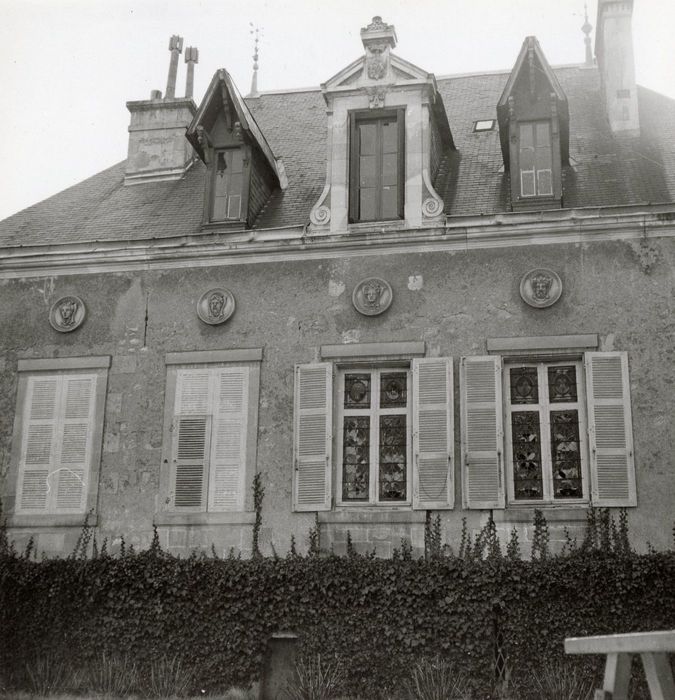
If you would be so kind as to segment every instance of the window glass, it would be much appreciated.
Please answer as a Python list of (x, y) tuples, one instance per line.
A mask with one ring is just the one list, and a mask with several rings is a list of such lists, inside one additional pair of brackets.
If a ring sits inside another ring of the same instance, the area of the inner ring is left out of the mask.
[(241, 149), (233, 148), (216, 152), (212, 187), (211, 220), (216, 221), (221, 221), (229, 219), (240, 219), (242, 215), (242, 196), (244, 177), (243, 153)]
[(353, 153), (351, 193), (352, 198), (350, 215), (353, 221), (374, 221), (400, 218), (402, 214), (402, 200), (400, 176), (401, 158), (399, 143), (401, 124), (395, 115), (377, 119), (369, 115), (362, 120), (356, 119), (354, 132), (352, 136), (356, 144), (356, 149)]
[(409, 498), (409, 450), (410, 446), (409, 401), (408, 390), (409, 374), (406, 370), (382, 368), (355, 372), (347, 371), (340, 373), (342, 395), (339, 400), (341, 411), (342, 440), (339, 451), (340, 460), (341, 502), (362, 502), (377, 503), (406, 502)]
[(508, 378), (505, 383), (507, 412), (510, 416), (509, 424), (510, 457), (513, 498), (517, 501), (552, 502), (558, 500), (584, 498), (582, 474), (585, 458), (580, 438), (581, 404), (580, 363), (540, 363), (508, 367)]

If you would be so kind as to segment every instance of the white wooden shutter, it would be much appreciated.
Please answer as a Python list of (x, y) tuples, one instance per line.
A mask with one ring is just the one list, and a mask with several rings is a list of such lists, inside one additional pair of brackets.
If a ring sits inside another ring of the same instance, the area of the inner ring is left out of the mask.
[(464, 507), (480, 509), (505, 508), (503, 461), (503, 418), (501, 380), (502, 365), (500, 357), (491, 356), (462, 357), (460, 365), (460, 385), (462, 420), (461, 431), (461, 442)]
[(62, 379), (62, 394), (58, 443), (58, 455), (55, 478), (51, 482), (55, 488), (55, 512), (60, 513), (83, 513), (85, 509), (91, 458), (96, 389), (96, 375), (64, 375)]
[(332, 404), (332, 366), (328, 362), (296, 366), (295, 375), (294, 440), (294, 510), (299, 511), (329, 510), (331, 506)]
[(209, 496), (209, 511), (237, 511), (243, 509), (244, 482), (246, 466), (246, 448), (248, 400), (248, 367), (232, 367), (212, 370), (212, 443), (210, 461)]
[(413, 509), (446, 509), (454, 507), (454, 472), (453, 455), (454, 451), (453, 388), (453, 373), (452, 358), (421, 358), (413, 360)]
[(32, 376), (27, 379), (26, 398), (24, 412), (17, 498), (17, 513), (48, 512), (49, 491), (53, 488), (50, 482), (50, 474), (54, 468), (56, 450), (58, 401), (61, 384), (59, 376)]
[(627, 354), (623, 352), (588, 352), (584, 359), (586, 379), (591, 471), (591, 497), (594, 505), (605, 507), (637, 505), (636, 493), (629, 383)]
[(173, 504), (175, 508), (188, 508), (194, 510), (204, 510), (206, 503), (206, 480), (208, 465), (208, 452), (210, 441), (209, 388), (209, 369), (177, 370), (173, 448)]

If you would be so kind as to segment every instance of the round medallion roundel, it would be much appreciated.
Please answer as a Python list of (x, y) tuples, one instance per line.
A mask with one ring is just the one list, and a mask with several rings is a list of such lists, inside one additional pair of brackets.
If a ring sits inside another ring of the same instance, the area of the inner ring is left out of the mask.
[(49, 313), (49, 321), (53, 328), (58, 331), (64, 333), (73, 331), (79, 327), (83, 322), (86, 315), (86, 308), (82, 300), (76, 296), (66, 296), (57, 300), (52, 306)]
[(523, 300), (529, 305), (535, 308), (546, 308), (556, 303), (562, 294), (562, 283), (558, 274), (550, 269), (542, 268), (537, 268), (527, 272), (522, 278), (520, 284), (520, 294)]
[(388, 282), (380, 278), (373, 277), (365, 279), (359, 282), (354, 289), (352, 296), (353, 305), (359, 313), (369, 316), (379, 315), (388, 309), (393, 299), (393, 293), (391, 287)]
[(197, 306), (197, 314), (202, 321), (210, 325), (217, 325), (225, 322), (231, 317), (235, 309), (235, 301), (234, 297), (230, 291), (224, 288), (214, 288), (204, 293), (199, 300)]

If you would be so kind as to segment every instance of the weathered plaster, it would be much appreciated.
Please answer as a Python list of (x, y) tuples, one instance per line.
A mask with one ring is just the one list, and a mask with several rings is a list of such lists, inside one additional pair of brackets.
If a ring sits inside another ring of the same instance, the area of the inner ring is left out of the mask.
[[(320, 347), (348, 342), (426, 341), (428, 355), (460, 356), (487, 353), (487, 338), (598, 334), (601, 349), (627, 350), (630, 364), (637, 481), (638, 507), (628, 513), (635, 545), (670, 546), (670, 528), (675, 500), (675, 428), (672, 421), (672, 398), (675, 387), (675, 324), (672, 313), (675, 290), (675, 241), (658, 239), (659, 261), (646, 272), (630, 243), (620, 241), (438, 252), (411, 252), (378, 256), (281, 261), (187, 269), (72, 275), (49, 279), (3, 281), (0, 320), (4, 368), (0, 366), (0, 489), (7, 494), (5, 477), (15, 409), (17, 361), (26, 358), (111, 355), (98, 505), (97, 537), (112, 542), (123, 534), (127, 544), (143, 547), (150, 543), (159, 482), (167, 353), (261, 347), (264, 353), (261, 365), (257, 468), (264, 473), (266, 490), (263, 509), (264, 546), (285, 554), (294, 533), (299, 550), (307, 547), (307, 532), (314, 524), (314, 515), (291, 512), (293, 365), (320, 359)], [(160, 526), (162, 545), (179, 554), (214, 543), (217, 552), (250, 551), (251, 524)], [(340, 549), (348, 528), (358, 545), (387, 555), (405, 535), (417, 549), (423, 545), (419, 524), (324, 523), (324, 544)], [(533, 309), (520, 300), (519, 282), (523, 273), (535, 267), (549, 267), (560, 274), (565, 289), (559, 302), (547, 309)], [(365, 276), (386, 278), (395, 293), (392, 307), (379, 317), (363, 317), (351, 306), (351, 289)], [(223, 326), (207, 326), (198, 319), (194, 306), (204, 290), (224, 284), (237, 297), (237, 313)], [(75, 292), (88, 306), (87, 320), (75, 333), (59, 334), (48, 325), (47, 310), (54, 297)], [(480, 529), (486, 513), (461, 510), (459, 428), (455, 432), (455, 508), (440, 515), (449, 543), (457, 548), (463, 515), (471, 532)], [(68, 552), (77, 538), (77, 527), (40, 530), (39, 550)], [(520, 529), (522, 549), (530, 535), (528, 523), (499, 523), (500, 536), (506, 537), (513, 525)], [(560, 540), (565, 522), (551, 524), (552, 540)], [(17, 529), (10, 534), (20, 543), (26, 541), (31, 530)], [(411, 278), (424, 279), (422, 288), (410, 284)], [(455, 413), (459, 416), (458, 389), (455, 385)], [(582, 527), (576, 520), (567, 525), (576, 532)], [(330, 290), (345, 289), (337, 297)]]

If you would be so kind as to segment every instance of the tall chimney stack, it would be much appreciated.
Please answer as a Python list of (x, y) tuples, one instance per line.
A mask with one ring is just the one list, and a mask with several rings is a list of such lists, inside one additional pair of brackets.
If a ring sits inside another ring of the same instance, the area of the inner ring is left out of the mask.
[(606, 112), (612, 132), (639, 132), (639, 121), (631, 22), (632, 22), (633, 0), (598, 0), (598, 12), (596, 26), (596, 38), (595, 49), (605, 101)]
[(198, 62), (199, 53), (197, 47), (187, 47), (185, 51), (185, 55), (184, 59), (187, 66), (186, 86), (185, 97), (188, 98), (193, 98), (194, 80), (194, 67)]
[(192, 97), (192, 75), (190, 69), (197, 60), (197, 49), (188, 48), (186, 58), (188, 62), (188, 87), (190, 94), (185, 97), (175, 97), (175, 90), (178, 56), (182, 48), (183, 39), (178, 36), (172, 36), (168, 47), (172, 53), (166, 95), (163, 100), (161, 90), (151, 90), (150, 99), (126, 102), (130, 113), (129, 142), (124, 181), (125, 185), (134, 185), (151, 182), (182, 179), (193, 163), (194, 151), (185, 136), (186, 127), (190, 124), (197, 110)]
[(170, 39), (169, 48), (171, 55), (165, 98), (167, 99), (175, 97), (175, 91), (177, 74), (178, 58), (183, 46), (183, 38), (177, 35), (173, 35)]

